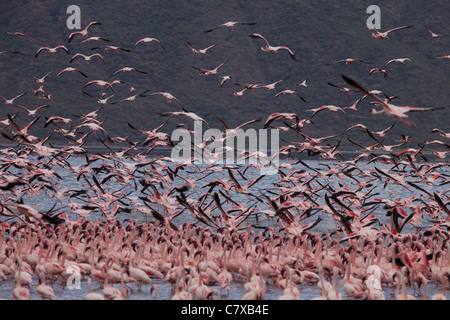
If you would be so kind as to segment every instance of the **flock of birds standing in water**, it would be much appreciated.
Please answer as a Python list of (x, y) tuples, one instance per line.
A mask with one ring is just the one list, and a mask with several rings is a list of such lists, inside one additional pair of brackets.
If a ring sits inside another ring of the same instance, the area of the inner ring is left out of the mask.
[[(0, 150), (0, 281), (16, 281), (16, 286), (10, 297), (16, 299), (30, 299), (30, 291), (36, 291), (42, 299), (56, 299), (53, 286), (63, 284), (75, 274), (88, 283), (87, 299), (127, 299), (144, 286), (151, 288), (149, 297), (157, 298), (156, 279), (168, 281), (172, 287), (171, 299), (225, 299), (230, 293), (230, 284), (235, 283), (243, 289), (242, 299), (257, 300), (264, 298), (268, 290), (279, 291), (279, 299), (302, 299), (302, 288), (317, 288), (317, 299), (427, 299), (427, 287), (431, 285), (441, 288), (431, 299), (444, 301), (450, 281), (450, 257), (448, 191), (437, 191), (449, 183), (447, 157), (450, 135), (438, 128), (431, 129), (437, 139), (406, 148), (408, 137), (403, 135), (398, 145), (386, 145), (382, 142), (394, 124), (381, 131), (374, 131), (362, 124), (349, 124), (346, 133), (356, 129), (374, 141), (372, 146), (362, 146), (351, 140), (360, 150), (358, 156), (350, 160), (331, 161), (315, 168), (303, 160), (282, 161), (277, 168), (277, 178), (270, 187), (260, 191), (254, 186), (268, 177), (249, 175), (250, 167), (260, 168), (259, 163), (245, 166), (210, 164), (202, 167), (192, 163), (174, 163), (170, 157), (152, 157), (148, 155), (156, 147), (173, 147), (169, 135), (161, 131), (165, 123), (152, 130), (139, 129), (129, 122), (130, 127), (143, 137), (143, 141), (131, 141), (126, 138), (109, 136), (100, 119), (103, 108), (86, 113), (75, 119), (55, 115), (45, 119), (44, 125), (68, 141), (66, 146), (57, 148), (30, 133), (30, 129), (39, 123), (38, 111), (46, 105), (31, 109), (18, 104), (25, 92), (13, 98), (2, 97), (10, 113), (1, 123), (3, 137), (15, 145)], [(323, 143), (342, 134), (312, 139), (302, 131), (318, 112), (348, 113), (354, 111), (365, 98), (380, 109), (371, 111), (399, 119), (409, 125), (408, 112), (430, 110), (421, 108), (393, 105), (392, 98), (382, 92), (365, 89), (353, 79), (343, 75), (350, 88), (329, 84), (345, 92), (359, 92), (363, 95), (351, 106), (344, 109), (330, 104), (309, 110), (313, 114), (309, 119), (301, 119), (294, 113), (272, 113), (264, 123), (264, 128), (275, 128), (297, 134), (304, 141), (281, 147), (280, 154), (307, 153), (322, 159), (337, 160), (340, 155), (338, 144), (330, 146)], [(165, 117), (181, 117), (208, 122), (189, 110), (170, 92), (135, 93), (122, 100), (111, 101), (117, 94), (115, 86), (125, 84), (124, 80), (89, 80), (80, 90), (103, 106), (144, 97), (160, 95), (179, 106), (180, 111), (159, 114)], [(67, 42), (78, 41), (82, 44), (107, 43), (90, 49), (127, 53), (145, 44), (150, 48), (154, 42), (162, 50), (166, 49), (159, 39), (149, 37), (138, 40), (131, 50), (110, 45), (111, 40), (97, 36), (88, 37), (102, 23), (91, 21), (84, 30), (71, 33)], [(298, 59), (288, 46), (274, 46), (260, 33), (250, 33), (250, 38), (265, 42), (262, 51)], [(90, 154), (83, 148), (87, 135), (100, 135), (107, 152)], [(226, 61), (212, 69), (193, 67), (200, 75), (221, 77), (220, 88), (233, 77), (220, 73)], [(411, 197), (380, 198), (375, 182), (384, 187), (397, 186)], [(40, 47), (35, 54), (35, 59), (45, 59), (45, 53), (72, 55), (64, 44), (53, 47)], [(75, 53), (69, 62), (105, 63), (104, 55)], [(32, 76), (40, 87), (32, 92), (40, 98), (52, 99), (46, 87), (50, 71), (41, 78)], [(44, 213), (26, 199), (33, 196), (55, 200), (53, 207)], [(283, 79), (270, 84), (245, 84), (242, 91), (232, 93), (242, 97), (247, 90), (273, 90)], [(83, 188), (63, 189), (62, 171), (71, 173)], [(15, 107), (25, 109), (32, 120), (25, 126), (19, 125), (13, 111)], [(250, 28), (255, 23), (227, 22), (205, 32), (234, 27)], [(321, 233), (316, 229), (323, 219), (331, 219), (337, 228)], [(403, 26), (383, 33), (373, 29), (373, 36), (379, 40), (387, 38), (389, 33), (413, 27)], [(299, 90), (285, 89), (273, 96), (294, 95), (305, 101)], [(185, 41), (195, 54), (204, 55), (216, 45), (200, 49)], [(83, 77), (89, 76), (75, 67), (67, 67), (55, 75), (74, 72)], [(121, 67), (111, 77), (124, 72), (147, 73), (133, 67)], [(393, 63), (410, 63), (409, 58), (396, 58), (387, 62), (384, 68)], [(367, 63), (360, 59), (343, 59), (335, 63)], [(427, 162), (425, 152), (433, 152), (439, 161)], [(1, 51), (1, 59), (6, 59), (19, 51)], [(86, 91), (94, 86), (105, 90), (99, 95)], [(176, 221), (181, 214), (191, 218), (179, 226)], [(135, 214), (153, 218), (150, 222), (137, 221)], [(32, 37), (19, 32), (5, 32), (15, 37)], [(86, 160), (77, 165), (71, 163), (72, 156)], [(374, 68), (369, 72), (389, 74), (385, 69)], [(373, 169), (362, 169), (361, 162), (372, 164)], [(100, 290), (91, 290), (91, 282), (99, 284)], [(212, 174), (218, 177), (207, 182), (201, 181)], [(116, 143), (127, 146), (120, 149), (110, 147)], [(297, 87), (308, 88), (306, 79)], [(431, 31), (431, 38), (442, 36)], [(217, 117), (226, 130), (230, 128)], [(239, 128), (259, 120), (243, 123)], [(130, 196), (134, 190), (140, 196)], [(380, 215), (388, 219), (382, 223)], [(256, 156), (247, 152), (246, 157)]]

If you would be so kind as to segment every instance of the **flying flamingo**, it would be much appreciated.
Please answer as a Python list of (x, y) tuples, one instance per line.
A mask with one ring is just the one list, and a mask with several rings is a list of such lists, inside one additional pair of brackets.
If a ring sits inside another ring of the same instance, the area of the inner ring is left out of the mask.
[(134, 71), (142, 74), (147, 74), (147, 72), (140, 70), (136, 68), (130, 67), (124, 67), (114, 72), (109, 78), (110, 78), (115, 75), (121, 72), (130, 72)]
[(72, 41), (74, 36), (79, 34), (79, 35), (83, 36), (83, 37), (88, 35), (88, 30), (91, 26), (96, 25), (101, 25), (101, 23), (96, 21), (92, 21), (94, 22), (90, 22), (83, 30), (79, 31), (75, 31), (71, 33), (70, 34), (68, 40), (69, 44)]
[(147, 38), (143, 38), (137, 41), (133, 47), (133, 49), (135, 49), (139, 43), (147, 43), (147, 44), (149, 47), (152, 42), (157, 42), (163, 50), (164, 49), (165, 49), (161, 42), (157, 38), (145, 37)]
[(88, 82), (82, 87), (84, 88), (93, 84), (95, 84), (101, 87), (105, 87), (110, 88), (114, 91), (113, 85), (116, 84), (123, 84), (124, 82), (120, 80), (115, 80), (111, 82), (109, 82), (101, 80), (92, 80)]
[(373, 68), (369, 71), (369, 75), (371, 75), (377, 73), (382, 73), (384, 75), (384, 79), (386, 80), (388, 75), (390, 74), (390, 73), (383, 69), (379, 68)]
[[(388, 37), (389, 33), (399, 30), (401, 30), (413, 27), (415, 25), (405, 25), (407, 26), (403, 26), (390, 29), (384, 32), (380, 32), (376, 30), (378, 29), (373, 28), (369, 28), (372, 32), (372, 37), (382, 40)], [(368, 26), (367, 23), (364, 22), (358, 18), (357, 19), (366, 26)]]
[(213, 31), (222, 27), (225, 27), (229, 29), (229, 31), (233, 31), (235, 26), (238, 25), (254, 25), (257, 23), (250, 23), (238, 22), (231, 21), (224, 23), (214, 28), (206, 30), (205, 33), (208, 33)]
[(335, 64), (343, 62), (345, 62), (346, 65), (350, 65), (354, 63), (354, 62), (358, 62), (368, 64), (372, 64), (371, 62), (363, 61), (365, 60), (350, 58), (346, 58), (348, 59), (342, 59), (335, 62), (333, 63)]
[(118, 102), (127, 101), (135, 102), (133, 101), (135, 101), (137, 97), (141, 96), (145, 96), (145, 92), (146, 93), (150, 90), (146, 90), (142, 92), (129, 97), (123, 99)]
[(224, 87), (222, 86), (224, 85), (226, 81), (233, 79), (232, 78), (232, 77), (227, 75), (225, 76), (220, 76), (220, 78), (222, 78), (220, 85), (220, 87)]
[(7, 99), (1, 95), (0, 96), (2, 98), (5, 100), (5, 104), (8, 105), (13, 105), (15, 100), (25, 95), (28, 92), (24, 92), (24, 93), (18, 95), (11, 99)]
[(111, 41), (105, 38), (97, 36), (92, 36), (94, 37), (90, 37), (86, 39), (81, 42), (82, 43), (93, 41), (100, 41), (111, 42)]
[(66, 52), (67, 55), (70, 55), (69, 50), (63, 45), (59, 45), (59, 46), (52, 48), (47, 47), (43, 47), (39, 48), (35, 55), (35, 58), (37, 58), (40, 53), (45, 50), (49, 51), (50, 53), (55, 54), (59, 48)]
[(70, 63), (71, 63), (78, 57), (82, 57), (88, 64), (92, 59), (94, 57), (98, 57), (103, 63), (105, 62), (103, 56), (101, 54), (97, 53), (93, 54), (89, 56), (83, 55), (85, 54), (78, 53), (74, 55), (69, 62)]
[(306, 79), (300, 83), (295, 83), (294, 85), (305, 87), (308, 87), (307, 83), (308, 79)]
[(5, 34), (17, 36), (31, 36), (29, 37), (33, 36), (31, 34), (27, 34), (19, 32), (10, 32), (6, 31)]
[(94, 47), (90, 49), (92, 50), (103, 49), (106, 51), (110, 51), (119, 52), (119, 50), (122, 51), (127, 52), (131, 52), (131, 50), (116, 46), (102, 46), (98, 47)]
[(295, 123), (298, 123), (299, 120), (297, 114), (295, 113), (272, 113), (266, 120), (264, 124), (264, 128), (265, 130), (268, 126), (269, 128), (270, 123), (276, 120), (281, 119), (295, 121)]
[(281, 95), (294, 95), (299, 97), (302, 101), (306, 102), (306, 100), (297, 92), (293, 90), (285, 89), (287, 90), (283, 90), (277, 93), (273, 98), (274, 99)]
[(19, 51), (0, 51), (0, 56), (2, 55), (13, 54), (17, 54), (21, 52)]
[(77, 72), (82, 75), (82, 76), (87, 78), (88, 76), (84, 73), (76, 68), (70, 67), (68, 67), (62, 70), (57, 74), (55, 78), (59, 77), (62, 73), (69, 72)]
[(218, 69), (222, 67), (228, 60), (225, 61), (216, 67), (210, 70), (198, 68), (198, 67), (193, 66), (191, 67), (199, 71), (201, 75), (209, 76), (218, 74)]
[(249, 35), (249, 37), (254, 38), (258, 38), (262, 39), (265, 43), (265, 47), (261, 47), (260, 50), (265, 52), (274, 53), (279, 53), (279, 50), (284, 50), (288, 52), (291, 58), (295, 61), (296, 61), (296, 58), (293, 51), (287, 47), (285, 46), (271, 46), (267, 40), (262, 35), (257, 33), (252, 33), (254, 34)]
[(193, 53), (201, 55), (205, 55), (207, 52), (209, 50), (215, 47), (218, 44), (214, 44), (207, 47), (203, 49), (199, 49), (195, 47), (188, 41), (186, 41), (186, 45), (188, 45), (191, 49)]
[(406, 64), (404, 63), (409, 62), (412, 60), (409, 58), (395, 58), (397, 59), (392, 59), (390, 60), (386, 63), (385, 68), (392, 63), (397, 63)]
[(25, 107), (20, 105), (16, 105), (16, 107), (19, 107), (27, 111), (29, 116), (34, 116), (32, 117), (36, 116), (36, 112), (41, 109), (45, 107), (47, 107), (50, 105), (42, 105), (38, 107), (33, 110), (31, 110)]
[(92, 98), (96, 100), (100, 104), (104, 104), (104, 105), (108, 104), (108, 100), (113, 97), (117, 94), (117, 92), (113, 94), (112, 95), (105, 98), (98, 98), (84, 91), (82, 91), (83, 93)]
[(49, 71), (51, 72), (46, 73), (43, 77), (39, 78), (36, 77), (32, 75), (27, 73), (27, 75), (28, 75), (35, 79), (36, 83), (40, 84), (44, 84), (45, 82), (45, 78), (53, 72), (53, 70)]
[(149, 94), (149, 96), (160, 95), (161, 95), (165, 98), (168, 103), (172, 103), (170, 102), (174, 101), (182, 108), (183, 108), (182, 104), (180, 102), (175, 96), (168, 92), (156, 92)]
[(329, 110), (331, 112), (337, 117), (337, 113), (338, 111), (343, 113), (346, 118), (346, 114), (345, 112), (342, 108), (332, 105), (325, 105), (317, 108), (307, 110), (305, 110), (309, 112), (313, 112), (313, 113), (309, 119), (311, 119), (318, 113), (325, 110)]
[(379, 98), (375, 95), (369, 92), (363, 88), (354, 80), (342, 75), (344, 80), (355, 88), (368, 96), (372, 97), (376, 102), (378, 104), (384, 108), (380, 112), (373, 109), (372, 114), (384, 113), (388, 116), (394, 118), (398, 118), (408, 125), (415, 125), (406, 119), (408, 116), (405, 114), (409, 112), (422, 111), (431, 111), (446, 108), (446, 107), (425, 108), (405, 106), (396, 106), (391, 103), (387, 102), (389, 100), (383, 100)]
[(428, 30), (431, 35), (431, 37), (436, 38), (437, 37), (441, 37), (442, 35), (434, 33), (434, 32), (429, 29)]

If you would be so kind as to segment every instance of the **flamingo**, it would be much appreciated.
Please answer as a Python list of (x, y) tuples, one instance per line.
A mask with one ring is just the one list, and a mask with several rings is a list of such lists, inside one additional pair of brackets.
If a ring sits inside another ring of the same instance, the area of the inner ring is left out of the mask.
[(112, 95), (105, 98), (98, 98), (84, 91), (82, 91), (83, 93), (92, 98), (96, 100), (100, 104), (104, 104), (104, 105), (108, 104), (108, 100), (115, 96), (117, 93), (117, 92), (113, 94)]
[(105, 63), (104, 59), (102, 55), (98, 53), (93, 54), (89, 56), (83, 55), (85, 54), (78, 53), (74, 55), (69, 62), (70, 63), (71, 63), (78, 57), (82, 57), (88, 64), (92, 59), (93, 57), (97, 57), (104, 63)]
[(40, 283), (36, 288), (36, 290), (40, 297), (44, 300), (44, 299), (55, 300), (55, 294), (53, 289), (49, 286), (45, 284), (45, 273), (43, 272), (39, 273)]
[(109, 82), (102, 80), (92, 80), (88, 82), (82, 87), (84, 88), (86, 87), (94, 84), (99, 86), (101, 87), (105, 87), (110, 88), (114, 91), (113, 85), (118, 84), (123, 84), (124, 82), (120, 80), (115, 80), (111, 82)]
[(103, 37), (97, 36), (92, 36), (94, 37), (90, 37), (82, 41), (81, 43), (89, 42), (94, 41), (100, 41), (111, 42), (111, 41)]
[(371, 75), (377, 73), (382, 73), (384, 76), (385, 81), (390, 73), (384, 69), (378, 68), (373, 68), (369, 71), (369, 75)]
[(67, 55), (70, 55), (69, 50), (63, 45), (58, 45), (57, 47), (51, 48), (47, 47), (43, 47), (39, 48), (35, 55), (35, 58), (37, 58), (40, 53), (45, 50), (49, 51), (50, 53), (54, 54), (60, 49), (66, 52)]
[(308, 87), (307, 83), (308, 79), (303, 80), (301, 83), (299, 83), (293, 84), (297, 86)]
[(431, 37), (436, 38), (437, 37), (441, 37), (442, 35), (434, 33), (434, 32), (429, 29), (428, 28), (429, 34), (430, 32)]
[(346, 58), (348, 59), (342, 59), (335, 62), (334, 62), (335, 64), (343, 62), (345, 62), (346, 65), (350, 65), (354, 63), (354, 62), (358, 62), (368, 64), (372, 64), (371, 62), (363, 61), (365, 60), (350, 58)]
[(57, 74), (55, 78), (59, 77), (62, 74), (66, 72), (77, 72), (83, 76), (83, 77), (87, 78), (88, 76), (86, 74), (79, 70), (75, 68), (71, 67), (68, 67), (62, 70)]
[(141, 290), (142, 283), (143, 284), (153, 284), (153, 283), (152, 279), (148, 276), (146, 272), (139, 268), (136, 268), (133, 264), (134, 256), (130, 257), (128, 265), (128, 274), (129, 272), (131, 278), (135, 280), (138, 286), (139, 290)]
[(29, 109), (25, 107), (20, 105), (16, 105), (16, 107), (19, 107), (27, 111), (29, 116), (31, 116), (35, 117), (37, 112), (37, 111), (41, 109), (50, 106), (48, 105), (42, 105), (32, 110)]
[(88, 35), (88, 29), (92, 26), (97, 25), (101, 25), (101, 23), (96, 21), (93, 21), (89, 23), (83, 30), (79, 31), (75, 31), (71, 33), (70, 34), (68, 40), (69, 44), (72, 41), (75, 35), (80, 35), (84, 37)]
[(186, 41), (186, 45), (188, 45), (191, 49), (193, 53), (201, 55), (205, 55), (207, 52), (209, 50), (215, 47), (218, 44), (214, 44), (207, 47), (203, 49), (199, 49), (195, 47), (188, 41)]
[(297, 60), (293, 51), (287, 47), (285, 46), (271, 46), (267, 40), (260, 34), (256, 33), (252, 33), (249, 37), (254, 38), (258, 38), (262, 39), (265, 43), (265, 47), (261, 47), (260, 50), (265, 52), (274, 53), (279, 53), (279, 50), (284, 50), (288, 52), (291, 58), (295, 61)]
[(409, 116), (405, 113), (411, 112), (424, 111), (431, 111), (446, 108), (446, 107), (423, 108), (419, 107), (403, 106), (397, 106), (393, 104), (379, 98), (375, 95), (369, 92), (363, 88), (354, 80), (342, 75), (344, 80), (351, 85), (368, 96), (374, 99), (376, 103), (380, 105), (383, 109), (379, 111), (372, 109), (371, 113), (373, 114), (384, 113), (388, 116), (393, 118), (397, 118), (401, 120), (408, 125), (413, 125), (415, 124), (405, 119)]
[(213, 31), (222, 27), (224, 27), (228, 28), (229, 31), (233, 31), (235, 26), (238, 25), (254, 25), (257, 23), (250, 23), (240, 22), (228, 21), (214, 28), (206, 30), (205, 33), (208, 33)]
[(54, 71), (52, 70), (51, 70), (42, 77), (40, 78), (38, 78), (28, 73), (25, 73), (35, 79), (36, 83), (40, 84), (44, 84), (45, 82), (46, 77), (52, 73)]
[[(379, 32), (377, 29), (373, 28), (369, 28), (372, 32), (372, 37), (373, 37), (380, 40), (386, 39), (388, 37), (389, 33), (396, 31), (410, 28), (414, 26), (415, 25), (405, 25), (407, 26), (396, 27), (388, 30), (384, 32)], [(357, 19), (366, 26), (368, 26), (366, 22), (364, 22), (358, 18)]]
[(328, 292), (327, 299), (330, 300), (342, 300), (342, 296), (339, 291), (338, 279), (339, 269), (336, 267), (334, 267), (333, 270), (333, 280), (332, 289)]
[(90, 49), (93, 50), (104, 49), (106, 51), (112, 51), (117, 52), (122, 51), (127, 52), (131, 52), (131, 50), (116, 46), (102, 46), (98, 47), (94, 47)]
[(15, 300), (29, 300), (30, 296), (29, 289), (24, 287), (22, 287), (21, 282), (19, 279), (17, 279), (20, 276), (16, 276), (16, 284), (17, 283), (15, 288), (13, 291), (13, 296)]
[(306, 100), (297, 92), (293, 90), (287, 89), (285, 90), (283, 90), (277, 93), (273, 98), (274, 99), (281, 95), (289, 95), (298, 96), (302, 101), (306, 102)]
[(5, 100), (5, 104), (8, 105), (13, 105), (15, 100), (25, 95), (26, 93), (27, 95), (27, 92), (23, 92), (25, 93), (22, 93), (16, 96), (11, 99), (8, 99), (1, 95), (0, 96), (2, 98)]
[(31, 37), (33, 35), (29, 34), (28, 34), (20, 32), (11, 32), (5, 31), (5, 34), (17, 36), (27, 36)]
[(170, 102), (175, 101), (182, 109), (183, 107), (179, 100), (172, 94), (168, 92), (154, 92), (150, 94), (149, 95), (149, 96), (160, 95), (161, 95), (165, 98), (168, 103), (172, 103)]
[(17, 54), (21, 52), (19, 51), (0, 51), (0, 56), (10, 54)]
[(210, 76), (213, 75), (217, 75), (218, 73), (219, 68), (220, 68), (229, 60), (227, 60), (225, 61), (216, 67), (212, 69), (208, 70), (209, 69), (203, 69), (193, 66), (191, 67), (194, 68), (196, 71), (197, 69), (200, 73), (200, 75)]
[(133, 49), (135, 49), (139, 43), (147, 43), (147, 44), (149, 47), (152, 42), (157, 42), (160, 46), (162, 49), (166, 49), (165, 48), (162, 44), (157, 38), (147, 37), (139, 40), (134, 44)]
[(147, 74), (147, 72), (140, 70), (136, 68), (130, 67), (124, 67), (114, 72), (109, 78), (121, 72), (129, 72), (133, 71), (143, 74)]
[(397, 59), (392, 59), (388, 61), (384, 67), (386, 68), (386, 67), (392, 63), (396, 63), (405, 64), (406, 62), (410, 62), (412, 60), (409, 58), (395, 58)]
[(87, 293), (84, 298), (84, 300), (105, 300), (105, 298), (102, 294), (91, 292), (91, 285), (92, 281), (90, 276), (89, 275), (87, 282), (88, 280), (88, 286)]

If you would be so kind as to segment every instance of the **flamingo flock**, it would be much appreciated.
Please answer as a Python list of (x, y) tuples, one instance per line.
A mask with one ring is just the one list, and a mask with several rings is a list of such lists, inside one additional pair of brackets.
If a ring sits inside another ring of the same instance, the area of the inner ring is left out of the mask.
[[(75, 283), (87, 287), (85, 300), (116, 300), (133, 299), (137, 293), (145, 292), (147, 299), (199, 300), (226, 299), (263, 300), (269, 297), (284, 300), (344, 300), (426, 299), (446, 300), (450, 286), (450, 225), (448, 153), (450, 134), (439, 128), (429, 129), (436, 139), (414, 145), (407, 136), (395, 137), (390, 131), (397, 122), (378, 132), (361, 123), (351, 123), (348, 114), (361, 108), (359, 104), (367, 98), (382, 109), (371, 113), (382, 113), (403, 125), (415, 125), (406, 118), (409, 111), (431, 111), (447, 107), (423, 108), (393, 105), (392, 98), (380, 92), (365, 89), (358, 80), (342, 75), (349, 88), (327, 83), (353, 95), (362, 95), (351, 107), (341, 108), (330, 104), (306, 110), (312, 114), (306, 120), (295, 113), (275, 112), (266, 117), (243, 122), (232, 131), (262, 122), (262, 127), (277, 129), (295, 136), (277, 151), (283, 157), (272, 176), (257, 171), (264, 165), (252, 163), (239, 165), (223, 164), (217, 157), (209, 157), (208, 163), (176, 162), (171, 157), (155, 155), (156, 150), (175, 147), (169, 134), (162, 131), (167, 122), (175, 118), (201, 121), (212, 127), (202, 116), (187, 110), (172, 93), (148, 89), (118, 101), (114, 85), (123, 86), (125, 81), (89, 80), (79, 91), (102, 105), (99, 109), (69, 118), (54, 115), (45, 119), (44, 127), (53, 129), (51, 136), (35, 137), (30, 129), (43, 123), (39, 111), (52, 105), (42, 105), (34, 109), (15, 104), (26, 92), (9, 99), (2, 97), (10, 111), (2, 123), (1, 134), (12, 145), (0, 149), (0, 282), (15, 283), (9, 299), (27, 300), (35, 294), (42, 299), (60, 299), (57, 294)], [(175, 101), (181, 110), (158, 114), (168, 120), (153, 129), (139, 128), (133, 123), (127, 124), (141, 139), (111, 136), (104, 127), (104, 108), (111, 104), (118, 104), (161, 94), (169, 102)], [(320, 112), (344, 116), (348, 127), (343, 132), (323, 137), (313, 137), (303, 131), (304, 127), (317, 126), (315, 115)], [(85, 37), (101, 27), (101, 22), (90, 22), (84, 30), (70, 33), (68, 42), (113, 41), (100, 37)], [(193, 66), (199, 75), (221, 78), (220, 88), (234, 77), (221, 75), (221, 70), (229, 66), (226, 60), (212, 70)], [(300, 60), (288, 46), (272, 47), (261, 34), (254, 32), (248, 36), (265, 41), (261, 51), (272, 53), (287, 51), (293, 64)], [(234, 95), (242, 97), (247, 90), (273, 89), (288, 78), (268, 84), (248, 84)], [(345, 159), (339, 148), (344, 136), (357, 149), (355, 158)], [(263, 152), (230, 149), (245, 159), (271, 157)], [(366, 146), (350, 139), (346, 134), (357, 129), (373, 144)], [(109, 63), (98, 53), (88, 56), (77, 52), (68, 63), (80, 56), (87, 62)], [(93, 154), (85, 145), (88, 136), (97, 138), (103, 150)], [(205, 32), (237, 26), (257, 28), (256, 23), (227, 22)], [(25, 126), (17, 122), (14, 106), (24, 110), (29, 117)], [(60, 45), (54, 48), (40, 47), (35, 55), (36, 59), (44, 50), (54, 54), (60, 49), (70, 56), (68, 48)], [(165, 50), (159, 39), (147, 37), (130, 44), (136, 51), (139, 43), (156, 43)], [(284, 89), (272, 96), (295, 95), (306, 103), (299, 90)], [(385, 39), (390, 32), (413, 27), (409, 25), (380, 33), (372, 29), (374, 38)], [(148, 72), (123, 66), (111, 76), (133, 71), (145, 76)], [(206, 153), (207, 140), (192, 145), (194, 152)], [(113, 46), (99, 46), (92, 48), (127, 52), (131, 49)], [(61, 146), (52, 146), (50, 138), (54, 134), (66, 142)], [(56, 74), (77, 72), (88, 79), (88, 73), (69, 67)], [(216, 44), (201, 50), (186, 42), (194, 53), (203, 55)], [(100, 96), (86, 91), (94, 84), (105, 91)], [(397, 58), (385, 64), (411, 62), (410, 58)], [(32, 77), (43, 87), (51, 71), (42, 78)], [(170, 291), (161, 298), (160, 286), (170, 285)], [(386, 136), (397, 139), (398, 144), (386, 145)], [(306, 80), (296, 85), (307, 91)], [(178, 126), (189, 129), (189, 125), (180, 120)], [(225, 129), (230, 130), (223, 120), (215, 116)], [(338, 60), (350, 64), (361, 59)], [(9, 97), (17, 93), (3, 93)]]

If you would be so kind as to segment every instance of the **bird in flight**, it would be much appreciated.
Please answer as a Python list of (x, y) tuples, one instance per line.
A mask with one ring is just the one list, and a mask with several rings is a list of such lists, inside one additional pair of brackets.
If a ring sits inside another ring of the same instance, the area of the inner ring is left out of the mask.
[(82, 91), (83, 93), (92, 98), (96, 100), (100, 104), (108, 104), (108, 100), (113, 97), (117, 94), (117, 92), (108, 97), (101, 99), (94, 96), (84, 91)]
[(39, 48), (35, 55), (35, 58), (37, 58), (40, 53), (45, 50), (49, 51), (50, 53), (55, 54), (59, 48), (65, 51), (68, 55), (70, 54), (68, 49), (63, 45), (59, 45), (59, 46), (52, 48), (47, 47), (43, 47)]
[(294, 53), (292, 50), (285, 46), (271, 46), (267, 40), (268, 39), (264, 38), (261, 34), (255, 33), (253, 33), (249, 35), (249, 37), (254, 38), (258, 38), (262, 39), (265, 43), (265, 47), (261, 47), (260, 50), (265, 52), (274, 53), (279, 53), (279, 50), (284, 50), (288, 52), (291, 58), (295, 61), (296, 61), (296, 58)]
[(373, 63), (369, 62), (359, 59), (348, 58), (346, 59), (342, 59), (335, 62), (333, 63), (335, 64), (343, 62), (345, 62), (346, 65), (350, 65), (354, 63), (354, 62), (358, 62), (367, 64), (371, 64)]
[(90, 37), (82, 41), (81, 43), (84, 43), (94, 41), (100, 41), (111, 42), (111, 41), (103, 37), (95, 36), (91, 37)]
[(53, 70), (51, 70), (42, 77), (41, 78), (37, 78), (37, 77), (32, 75), (28, 73), (26, 73), (26, 74), (35, 79), (36, 83), (40, 84), (44, 84), (45, 82), (45, 78), (53, 72)]
[(429, 29), (428, 30), (431, 35), (431, 37), (436, 38), (437, 37), (441, 37), (442, 35), (434, 33), (434, 32)]
[(162, 44), (157, 38), (147, 37), (145, 38), (143, 38), (137, 41), (133, 47), (134, 50), (138, 45), (140, 43), (147, 43), (147, 44), (149, 47), (152, 42), (157, 42), (160, 46), (162, 49), (166, 49), (165, 48)]
[(45, 107), (47, 107), (50, 105), (42, 105), (32, 110), (28, 109), (28, 108), (21, 105), (16, 105), (16, 107), (19, 107), (27, 111), (29, 116), (34, 116), (32, 117), (36, 116), (37, 111)]
[(69, 67), (66, 68), (62, 70), (57, 74), (55, 78), (56, 78), (62, 74), (62, 73), (69, 72), (77, 72), (81, 74), (83, 76), (87, 78), (88, 76), (86, 74), (75, 68)]
[(115, 75), (121, 72), (129, 72), (133, 71), (143, 74), (147, 74), (147, 72), (131, 67), (124, 67), (114, 72), (109, 78), (110, 78)]
[(5, 104), (8, 105), (13, 105), (14, 101), (15, 100), (25, 95), (28, 92), (24, 92), (24, 93), (18, 95), (11, 99), (7, 99), (1, 95), (0, 96), (2, 98), (5, 100)]
[(218, 74), (218, 69), (222, 67), (228, 60), (225, 61), (216, 67), (210, 70), (198, 68), (199, 67), (192, 66), (192, 67), (200, 72), (200, 75), (211, 76), (209, 75), (214, 75)]
[(306, 100), (297, 92), (296, 91), (287, 89), (288, 90), (284, 90), (277, 93), (273, 98), (274, 99), (281, 95), (287, 95), (285, 94), (291, 95), (295, 95), (299, 97), (302, 101), (306, 102)]
[(186, 41), (186, 45), (188, 45), (191, 49), (193, 53), (201, 55), (205, 55), (207, 52), (209, 50), (215, 47), (218, 44), (214, 44), (207, 47), (203, 49), (199, 49), (195, 47), (188, 41)]
[(382, 106), (382, 110), (378, 111), (372, 108), (371, 114), (377, 114), (384, 113), (388, 116), (392, 118), (397, 118), (404, 122), (405, 124), (410, 125), (416, 125), (407, 119), (408, 115), (407, 114), (408, 112), (427, 111), (431, 111), (450, 107), (450, 106), (430, 108), (426, 108), (406, 106), (397, 106), (389, 102), (389, 99), (381, 99), (374, 94), (369, 92), (361, 86), (354, 80), (342, 74), (343, 79), (349, 84), (361, 92), (375, 100), (374, 103), (378, 105)]
[(392, 59), (387, 62), (385, 66), (385, 68), (392, 63), (398, 63), (405, 64), (405, 62), (410, 61), (412, 60), (409, 58), (395, 58), (397, 59)]
[(33, 36), (31, 34), (27, 34), (19, 32), (7, 32), (6, 30), (5, 34), (17, 36), (31, 36), (29, 37)]
[(101, 46), (99, 47), (95, 47), (90, 49), (92, 50), (103, 49), (107, 51), (112, 51), (119, 52), (119, 50), (127, 52), (131, 52), (131, 50), (120, 47), (114, 46)]
[(405, 29), (413, 27), (415, 25), (410, 25), (402, 26), (390, 29), (384, 32), (379, 32), (378, 30), (374, 28), (370, 28), (367, 24), (367, 23), (357, 18), (357, 19), (372, 31), (372, 37), (382, 40), (388, 37), (389, 33), (396, 31)]
[(384, 69), (378, 68), (373, 68), (369, 71), (369, 75), (371, 75), (377, 73), (382, 73), (384, 76), (384, 80), (386, 80), (388, 75), (389, 74), (391, 74)]
[(254, 25), (257, 23), (252, 23), (236, 22), (231, 21), (224, 23), (216, 27), (205, 31), (205, 33), (208, 33), (213, 31), (222, 27), (226, 27), (230, 30), (228, 31), (233, 31), (235, 26), (238, 25)]
[(74, 36), (78, 34), (82, 36), (87, 36), (88, 32), (88, 30), (91, 26), (96, 25), (101, 25), (101, 23), (100, 22), (92, 21), (94, 22), (90, 22), (84, 29), (80, 31), (76, 31), (72, 32), (69, 36), (68, 42), (70, 43), (73, 39)]
[(21, 52), (19, 51), (0, 51), (0, 57), (1, 55), (12, 54), (17, 54)]
[(92, 59), (93, 57), (97, 57), (104, 63), (105, 63), (104, 59), (102, 55), (98, 53), (93, 54), (89, 56), (83, 55), (85, 54), (78, 53), (74, 55), (69, 62), (70, 63), (71, 63), (78, 57), (82, 57), (88, 64)]

